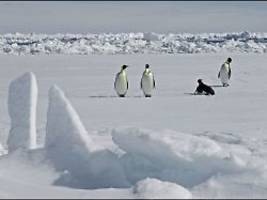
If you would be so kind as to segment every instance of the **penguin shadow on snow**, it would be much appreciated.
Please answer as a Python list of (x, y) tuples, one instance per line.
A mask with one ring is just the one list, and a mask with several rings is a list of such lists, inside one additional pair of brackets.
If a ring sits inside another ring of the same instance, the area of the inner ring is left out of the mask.
[(204, 96), (208, 96), (206, 95), (203, 93), (203, 94), (191, 92), (186, 92), (183, 94), (187, 95), (191, 95)]
[(131, 96), (119, 97), (116, 95), (90, 95), (89, 98), (121, 98), (119, 99), (128, 98), (141, 98), (144, 96), (140, 95), (135, 95)]
[[(211, 96), (204, 93), (200, 93), (190, 92), (186, 92), (182, 94), (186, 95), (190, 95), (203, 96)], [(224, 86), (220, 85), (210, 85), (211, 88), (226, 88)]]
[(221, 88), (225, 86), (221, 85), (210, 85), (210, 87), (215, 88)]
[(117, 98), (117, 96), (115, 95), (91, 95), (87, 97), (91, 98)]

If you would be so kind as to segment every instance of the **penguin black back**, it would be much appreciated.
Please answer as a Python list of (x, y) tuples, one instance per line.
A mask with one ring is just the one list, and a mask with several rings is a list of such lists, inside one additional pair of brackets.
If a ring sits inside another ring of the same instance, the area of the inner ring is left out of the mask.
[(198, 79), (198, 83), (199, 83), (198, 87), (196, 89), (196, 93), (201, 94), (204, 92), (206, 95), (214, 95), (215, 93), (216, 92), (212, 89), (213, 88), (207, 85), (202, 82), (202, 79)]

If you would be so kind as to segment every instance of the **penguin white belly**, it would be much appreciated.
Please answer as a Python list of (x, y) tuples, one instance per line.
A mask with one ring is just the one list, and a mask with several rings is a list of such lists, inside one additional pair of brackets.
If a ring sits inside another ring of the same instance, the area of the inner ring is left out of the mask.
[(228, 71), (227, 68), (223, 67), (220, 71), (220, 79), (223, 85), (224, 84), (228, 84), (229, 79), (228, 75)]
[(115, 81), (115, 89), (118, 95), (125, 95), (127, 91), (127, 78), (125, 74), (122, 73), (118, 75)]
[(141, 81), (142, 85), (142, 89), (144, 93), (144, 95), (152, 96), (150, 95), (152, 95), (152, 91), (154, 87), (154, 85), (153, 76), (151, 72), (150, 74), (146, 75), (148, 74), (144, 74)]

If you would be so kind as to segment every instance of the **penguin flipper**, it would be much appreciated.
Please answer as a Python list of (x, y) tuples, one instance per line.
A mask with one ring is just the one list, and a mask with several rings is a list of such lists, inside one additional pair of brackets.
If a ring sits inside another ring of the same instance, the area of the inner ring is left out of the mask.
[(218, 78), (220, 78), (220, 71), (218, 74)]
[(127, 82), (127, 91), (129, 87), (128, 79)]
[(231, 76), (231, 68), (229, 68), (228, 77), (230, 80)]
[(118, 79), (119, 75), (119, 73), (117, 73), (115, 78), (114, 85), (114, 90), (116, 87), (116, 83)]
[(142, 79), (140, 82), (140, 87), (142, 90), (143, 85), (142, 87)]
[(156, 86), (154, 76), (153, 79), (153, 86), (155, 89)]

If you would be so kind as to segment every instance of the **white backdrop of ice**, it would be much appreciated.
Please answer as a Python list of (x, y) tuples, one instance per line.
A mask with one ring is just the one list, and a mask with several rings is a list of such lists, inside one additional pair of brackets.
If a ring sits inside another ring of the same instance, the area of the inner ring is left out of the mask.
[(108, 187), (125, 187), (129, 185), (125, 178), (123, 170), (116, 155), (100, 146), (93, 141), (84, 127), (77, 113), (61, 89), (57, 86), (52, 86), (49, 91), (49, 105), (47, 115), (46, 138), (45, 146), (47, 157), (55, 165), (56, 169), (61, 171), (68, 170), (69, 174), (65, 174), (55, 183), (60, 185), (65, 184), (71, 185), (73, 187), (93, 188)]
[[(266, 105), (266, 90), (264, 86), (267, 80), (265, 70), (266, 54), (230, 54), (220, 55), (215, 54), (183, 55), (146, 55), (86, 56), (1, 56), (1, 61), (6, 68), (0, 68), (1, 73), (0, 86), (0, 101), (5, 102), (7, 95), (8, 83), (14, 76), (30, 69), (38, 75), (38, 85), (40, 89), (39, 116), (42, 120), (38, 127), (42, 132), (45, 126), (47, 106), (47, 91), (52, 83), (59, 83), (65, 90), (82, 119), (91, 139), (95, 143), (113, 149), (116, 153), (122, 147), (125, 151), (119, 160), (131, 181), (129, 188), (104, 188), (97, 182), (99, 189), (95, 190), (80, 190), (72, 187), (79, 187), (79, 183), (89, 181), (88, 176), (83, 180), (64, 172), (47, 173), (52, 170), (29, 164), (19, 155), (4, 155), (0, 157), (0, 197), (15, 197), (36, 198), (40, 197), (83, 198), (114, 198), (119, 197), (130, 198), (137, 197), (131, 191), (142, 177), (156, 177), (160, 181), (172, 182), (181, 185), (192, 193), (193, 198), (266, 198), (267, 179), (266, 170), (267, 151), (266, 146), (266, 114), (264, 109)], [(123, 100), (113, 97), (113, 80), (111, 74), (115, 73), (120, 63), (132, 63), (130, 82), (139, 83), (143, 65), (146, 61), (151, 63), (159, 81), (156, 95), (151, 99), (138, 98), (141, 92), (138, 84), (132, 84), (129, 97)], [(183, 93), (189, 92), (195, 89), (197, 76), (203, 76), (207, 83), (217, 86), (218, 82), (216, 75), (220, 65), (228, 55), (233, 56), (233, 76), (231, 87), (225, 88), (216, 87), (217, 95), (213, 97), (199, 96), (191, 96)], [(7, 107), (2, 105), (1, 112), (0, 134), (5, 134), (9, 128), (8, 119)], [(120, 134), (133, 132), (133, 137), (119, 137), (120, 142), (116, 142), (119, 147), (114, 144), (110, 134), (114, 128)], [(70, 179), (74, 181), (66, 187), (57, 187), (47, 182), (57, 179), (55, 184), (62, 185)], [(96, 156), (106, 167), (110, 164), (107, 158), (103, 159)], [(85, 165), (75, 168), (84, 172), (91, 170)], [(184, 172), (184, 178), (179, 181), (174, 179)], [(125, 126), (137, 127), (133, 129), (119, 129)], [(192, 171), (182, 171), (187, 164)], [(179, 169), (175, 168), (175, 160), (180, 165)], [(10, 162), (4, 157), (12, 158), (15, 162)], [(96, 169), (100, 168), (98, 163), (94, 162)], [(127, 139), (134, 139), (131, 145)], [(139, 146), (140, 150), (133, 147), (133, 145)], [(153, 149), (151, 153), (146, 146)], [(83, 187), (94, 188), (84, 184)], [(69, 151), (63, 154), (66, 158)], [(171, 172), (169, 165), (174, 166)], [(122, 116), (120, 108), (124, 108)], [(209, 166), (215, 167), (213, 172)], [(208, 171), (211, 176), (206, 176)], [(175, 146), (172, 142), (180, 145)], [(165, 164), (163, 157), (166, 156)], [(174, 131), (167, 131), (166, 128)], [(158, 146), (160, 150), (154, 148)]]
[(214, 53), (218, 52), (265, 53), (267, 52), (267, 33), (255, 33), (244, 31), (245, 32), (221, 33), (204, 33), (200, 34), (180, 33), (160, 34), (152, 32), (124, 33), (120, 33), (114, 34), (110, 33), (90, 34), (55, 34), (51, 35), (45, 34), (37, 34), (33, 33), (29, 34), (23, 34), (19, 33), (11, 34), (6, 34), (0, 35), (0, 54), (26, 55), (47, 54), (74, 54), (78, 55), (101, 54), (142, 54), (146, 53), (151, 54), (171, 54)]
[(6, 152), (1, 143), (0, 144), (0, 156), (6, 153)]
[(242, 167), (246, 164), (242, 160), (222, 150), (220, 146), (215, 142), (206, 138), (198, 137), (173, 131), (157, 132), (142, 130), (134, 128), (129, 128), (125, 129), (117, 129), (112, 131), (113, 140), (120, 148), (126, 152), (122, 157), (121, 161), (124, 166), (127, 176), (130, 182), (134, 183), (142, 179), (149, 177), (160, 178), (158, 179), (175, 182), (186, 187), (191, 187), (200, 183), (212, 176), (218, 173), (229, 174), (243, 171)]
[(155, 33), (151, 32), (145, 32), (143, 36), (143, 39), (147, 41), (156, 41), (160, 40), (159, 35)]
[(136, 193), (136, 197), (138, 198), (145, 199), (191, 199), (192, 195), (188, 190), (181, 186), (173, 183), (161, 181), (157, 179), (147, 178), (146, 179), (139, 181), (133, 188), (133, 192)]
[[(63, 151), (68, 151), (77, 150), (77, 153), (85, 154), (93, 151), (99, 148), (92, 141), (84, 127), (78, 115), (67, 99), (63, 91), (55, 85), (49, 89), (49, 106), (47, 114), (46, 137), (46, 148), (49, 154), (50, 149), (53, 152), (52, 155), (57, 157), (56, 152), (62, 148), (67, 148)], [(71, 148), (68, 148), (68, 144), (75, 145)], [(61, 140), (55, 140), (59, 138)]]
[(35, 76), (31, 71), (19, 77), (11, 82), (9, 87), (8, 106), (9, 115), (11, 120), (11, 126), (7, 143), (9, 151), (13, 151), (19, 148), (32, 149), (36, 148), (36, 114), (38, 93), (37, 82)]

